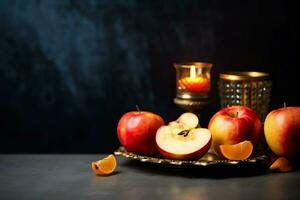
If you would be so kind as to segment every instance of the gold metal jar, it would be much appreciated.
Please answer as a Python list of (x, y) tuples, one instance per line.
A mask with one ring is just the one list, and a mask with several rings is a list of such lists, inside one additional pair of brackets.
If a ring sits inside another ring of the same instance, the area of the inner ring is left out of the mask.
[(218, 84), (221, 104), (221, 108), (236, 105), (241, 105), (249, 107), (256, 111), (256, 112), (263, 122), (269, 110), (269, 106), (271, 94), (271, 82), (270, 77), (268, 73), (261, 72), (247, 71), (238, 71), (236, 72), (227, 72), (219, 74), (219, 80)]

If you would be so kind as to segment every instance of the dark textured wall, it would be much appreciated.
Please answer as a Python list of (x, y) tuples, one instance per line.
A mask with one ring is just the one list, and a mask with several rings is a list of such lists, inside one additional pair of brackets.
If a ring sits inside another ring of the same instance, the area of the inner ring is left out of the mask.
[(214, 63), (212, 73), (213, 81), (212, 104), (202, 113), (202, 122), (205, 126), (209, 119), (219, 108), (217, 89), (218, 72), (226, 70), (256, 70), (270, 72), (273, 80), (273, 92), (271, 108), (277, 108), (284, 101), (291, 105), (299, 105), (299, 86), (296, 73), (298, 65), (296, 42), (298, 36), (297, 15), (293, 6), (278, 0), (269, 4), (258, 1), (184, 1), (180, 0), (168, 1), (144, 1), (132, 0), (126, 1), (88, 0), (84, 1), (74, 0), (1, 0), (0, 8), (0, 152), (111, 152), (119, 145), (116, 135), (116, 124), (123, 113), (133, 109), (137, 103), (142, 109), (153, 111), (161, 115), (168, 121), (176, 118), (181, 111), (173, 103), (175, 92), (175, 72), (172, 63), (187, 61), (208, 61)]

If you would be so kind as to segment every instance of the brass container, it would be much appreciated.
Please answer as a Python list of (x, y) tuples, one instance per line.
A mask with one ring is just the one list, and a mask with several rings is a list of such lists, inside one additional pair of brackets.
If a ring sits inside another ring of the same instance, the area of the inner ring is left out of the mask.
[(271, 94), (271, 82), (270, 77), (268, 73), (261, 72), (245, 71), (240, 71), (238, 72), (227, 72), (219, 74), (219, 80), (218, 84), (221, 104), (221, 108), (236, 105), (241, 105), (249, 107), (256, 111), (256, 112), (262, 121), (263, 122), (268, 112)]

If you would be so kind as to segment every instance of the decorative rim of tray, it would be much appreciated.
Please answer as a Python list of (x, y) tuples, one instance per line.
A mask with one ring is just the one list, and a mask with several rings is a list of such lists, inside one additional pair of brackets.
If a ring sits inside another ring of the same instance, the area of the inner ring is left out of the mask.
[(228, 166), (245, 165), (257, 165), (261, 166), (267, 162), (267, 155), (261, 154), (263, 155), (260, 155), (254, 156), (245, 160), (228, 160), (217, 158), (217, 156), (216, 155), (212, 153), (208, 153), (201, 158), (197, 160), (175, 160), (163, 158), (159, 156), (155, 157), (145, 156), (136, 154), (131, 152), (127, 152), (124, 147), (121, 146), (116, 150), (114, 152), (115, 155), (124, 157), (131, 160), (135, 160), (146, 163), (149, 163), (162, 165), (174, 167), (204, 167), (224, 165)]

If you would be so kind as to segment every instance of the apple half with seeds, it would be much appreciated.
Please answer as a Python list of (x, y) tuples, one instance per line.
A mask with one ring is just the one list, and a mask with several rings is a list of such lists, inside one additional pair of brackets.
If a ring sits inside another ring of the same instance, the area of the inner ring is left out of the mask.
[(201, 157), (208, 152), (211, 145), (211, 141), (212, 137), (210, 131), (204, 128), (197, 128), (199, 122), (198, 118), (195, 114), (191, 113), (184, 113), (175, 121), (169, 123), (169, 125), (160, 127), (157, 131), (156, 136), (156, 143), (159, 151), (162, 156), (169, 159), (177, 159), (184, 160), (197, 159)]

